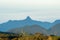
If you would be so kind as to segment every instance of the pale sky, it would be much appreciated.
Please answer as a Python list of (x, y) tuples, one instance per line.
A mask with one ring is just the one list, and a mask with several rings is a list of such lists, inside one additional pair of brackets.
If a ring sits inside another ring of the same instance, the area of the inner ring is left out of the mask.
[(28, 16), (30, 16), (32, 19), (40, 21), (45, 21), (52, 22), (56, 20), (60, 19), (60, 0), (0, 0), (0, 23), (7, 22), (5, 21), (12, 20), (22, 20), (26, 18)]

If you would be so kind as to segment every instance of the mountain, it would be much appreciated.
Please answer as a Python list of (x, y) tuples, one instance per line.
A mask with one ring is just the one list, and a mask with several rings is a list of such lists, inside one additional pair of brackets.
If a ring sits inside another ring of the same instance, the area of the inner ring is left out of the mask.
[(12, 20), (14, 21), (10, 20), (8, 22), (1, 24), (0, 25), (0, 31), (8, 31), (8, 30), (16, 28), (25, 26), (26, 25), (35, 25), (35, 24), (43, 27), (44, 28), (48, 29), (51, 24), (52, 23), (46, 22), (37, 21), (33, 20), (28, 16), (26, 19), (22, 20)]
[(34, 24), (41, 26), (46, 29), (48, 29), (53, 26), (59, 23), (60, 23), (60, 20), (58, 20), (52, 23), (46, 22), (37, 21), (33, 20), (28, 16), (26, 19), (22, 20), (10, 20), (7, 22), (0, 24), (0, 31), (8, 31), (8, 30), (16, 28), (25, 26), (26, 25), (36, 25)]
[(35, 34), (33, 33), (39, 32), (43, 34), (48, 35), (47, 30), (44, 28), (38, 25), (34, 25), (30, 26), (31, 25), (27, 25), (25, 26), (20, 28), (16, 28), (9, 31), (10, 32), (17, 33), (18, 34), (23, 32), (30, 33)]
[(0, 31), (0, 35), (3, 34), (16, 34), (14, 33), (8, 32), (4, 32)]
[(60, 33), (60, 24), (57, 24), (55, 25), (49, 29), (50, 34), (58, 35), (59, 37)]

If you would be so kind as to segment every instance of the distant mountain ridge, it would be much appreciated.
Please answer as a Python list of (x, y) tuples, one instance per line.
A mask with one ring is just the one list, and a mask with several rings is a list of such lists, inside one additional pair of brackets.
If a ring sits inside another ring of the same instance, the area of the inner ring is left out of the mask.
[[(60, 20), (56, 20), (56, 21), (52, 23), (46, 22), (44, 22), (33, 20), (28, 16), (26, 19), (22, 20), (12, 20), (14, 21), (10, 20), (9, 21), (2, 24), (0, 24), (0, 31), (4, 31), (7, 32), (9, 30), (16, 29), (14, 28), (19, 28), (23, 27), (23, 28), (27, 25), (32, 26), (33, 25), (37, 25), (41, 28), (42, 26), (42, 29), (46, 30), (48, 29), (49, 31), (53, 29), (54, 31), (53, 27), (57, 25), (58, 24), (60, 24)], [(60, 26), (59, 25), (59, 27), (60, 27)], [(46, 29), (44, 29), (44, 28), (45, 28)], [(58, 28), (57, 27), (57, 29), (58, 29)], [(41, 31), (41, 30), (40, 29), (40, 31)], [(48, 31), (48, 33), (49, 33), (49, 32)]]
[(42, 26), (37, 25), (33, 25), (29, 26), (31, 25), (26, 25), (26, 26), (13, 29), (12, 29), (7, 32), (18, 33), (16, 34), (22, 33), (22, 29), (24, 32), (31, 34), (30, 33), (34, 34), (35, 33), (41, 33), (45, 35), (55, 35), (60, 36), (60, 30), (59, 32), (60, 28), (60, 24), (57, 24), (55, 25), (49, 29), (48, 30), (42, 27)]
[(60, 24), (59, 23), (55, 25), (49, 29), (50, 34), (52, 34), (60, 36)]
[[(6, 29), (6, 31), (10, 29), (11, 29), (24, 26), (27, 25), (34, 25), (34, 24), (42, 26), (42, 27), (47, 29), (51, 27), (56, 24), (60, 23), (60, 20), (55, 21), (54, 23), (44, 22), (32, 20), (29, 16), (25, 19), (23, 20), (12, 20), (14, 21), (10, 20), (8, 22), (1, 24), (0, 25), (0, 30), (1, 30), (5, 31)], [(7, 28), (8, 28), (9, 29), (7, 29)], [(5, 30), (3, 30), (3, 29), (4, 29)]]
[(46, 35), (48, 34), (46, 29), (38, 25), (33, 25), (29, 26), (31, 25), (26, 25), (26, 26), (18, 28), (16, 28), (8, 31), (10, 32), (17, 33), (17, 34), (22, 33), (22, 31), (26, 32), (30, 34), (30, 33), (35, 34), (33, 33), (39, 32)]

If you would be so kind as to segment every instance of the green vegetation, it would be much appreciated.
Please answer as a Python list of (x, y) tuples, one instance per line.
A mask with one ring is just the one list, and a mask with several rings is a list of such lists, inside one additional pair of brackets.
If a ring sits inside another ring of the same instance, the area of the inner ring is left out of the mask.
[(13, 33), (10, 34), (0, 33), (0, 40), (60, 40), (60, 36), (51, 35), (49, 36), (44, 35), (40, 33), (31, 34), (23, 33), (25, 32), (18, 34), (11, 34)]

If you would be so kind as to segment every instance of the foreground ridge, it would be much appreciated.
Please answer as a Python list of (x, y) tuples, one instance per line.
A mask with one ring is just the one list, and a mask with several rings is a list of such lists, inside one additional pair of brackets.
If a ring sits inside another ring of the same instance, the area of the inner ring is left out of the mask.
[(60, 40), (60, 36), (50, 35), (47, 36), (43, 34), (37, 32), (37, 33), (32, 34), (24, 33), (25, 32), (18, 34), (11, 34), (13, 33), (9, 34), (0, 33), (0, 40)]

